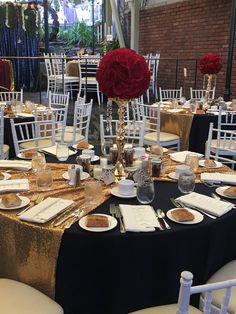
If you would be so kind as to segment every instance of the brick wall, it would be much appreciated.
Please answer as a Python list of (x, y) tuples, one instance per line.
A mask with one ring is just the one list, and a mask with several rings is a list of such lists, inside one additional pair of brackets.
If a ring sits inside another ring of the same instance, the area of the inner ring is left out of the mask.
[[(189, 90), (190, 86), (194, 87), (194, 76), (196, 59), (207, 53), (215, 53), (220, 55), (224, 62), (223, 68), (217, 77), (216, 96), (223, 96), (224, 91), (230, 24), (232, 0), (190, 0), (182, 2), (143, 10), (140, 13), (140, 53), (145, 54), (152, 52), (161, 52), (161, 60), (159, 65), (158, 80), (158, 85), (164, 88), (175, 88), (176, 59), (179, 59), (178, 64), (178, 76), (177, 87), (183, 86), (183, 68), (186, 67), (188, 73), (185, 88), (187, 97), (189, 97)], [(236, 98), (236, 78), (235, 61), (232, 70), (232, 78), (231, 87), (232, 97)], [(197, 70), (197, 88), (202, 88), (202, 74)]]

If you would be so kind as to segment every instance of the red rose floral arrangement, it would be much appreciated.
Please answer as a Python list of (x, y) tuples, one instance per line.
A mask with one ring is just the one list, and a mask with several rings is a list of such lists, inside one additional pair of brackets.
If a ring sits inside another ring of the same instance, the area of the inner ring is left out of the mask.
[(222, 59), (218, 55), (214, 54), (205, 54), (199, 61), (198, 68), (202, 74), (209, 74), (209, 75), (213, 74), (217, 74), (221, 69), (223, 65)]
[(99, 89), (109, 98), (115, 102), (118, 106), (119, 123), (118, 126), (116, 139), (118, 151), (118, 156), (116, 166), (118, 176), (122, 176), (124, 171), (123, 162), (123, 156), (125, 132), (124, 121), (124, 109), (129, 100), (136, 98), (144, 94), (149, 87), (151, 75), (147, 63), (142, 55), (138, 54), (133, 50), (125, 48), (118, 48), (107, 53), (101, 60), (96, 74), (96, 78), (99, 84)]
[(213, 54), (205, 54), (199, 61), (198, 68), (200, 72), (204, 75), (207, 75), (207, 84), (206, 91), (205, 95), (206, 101), (204, 105), (204, 109), (207, 110), (209, 106), (208, 101), (209, 103), (209, 97), (211, 89), (211, 84), (213, 76), (214, 75), (216, 75), (221, 69), (223, 65), (223, 62), (219, 55)]

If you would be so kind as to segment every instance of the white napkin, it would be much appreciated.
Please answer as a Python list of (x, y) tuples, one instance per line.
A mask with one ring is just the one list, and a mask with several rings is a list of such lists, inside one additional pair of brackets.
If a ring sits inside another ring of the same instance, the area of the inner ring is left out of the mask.
[[(171, 159), (177, 162), (179, 162), (184, 163), (186, 158), (186, 155), (190, 153), (194, 153), (195, 154), (195, 152), (187, 151), (180, 151), (182, 152), (177, 152), (169, 154)], [(203, 157), (203, 154), (197, 153), (196, 154), (197, 154), (199, 158)]]
[(4, 180), (0, 181), (0, 192), (13, 192), (28, 191), (29, 189), (29, 183), (28, 179), (13, 179), (11, 180)]
[(119, 206), (122, 214), (125, 227), (127, 231), (136, 232), (146, 232), (155, 231), (155, 227), (160, 227), (156, 216), (154, 211), (152, 207), (148, 205), (130, 205), (120, 204)]
[(204, 211), (219, 217), (223, 215), (232, 209), (234, 205), (223, 201), (206, 196), (195, 192), (191, 192), (193, 193), (187, 194), (176, 199), (184, 203), (187, 206), (192, 206), (200, 209)]
[(59, 198), (51, 198), (49, 197), (40, 203), (34, 206), (30, 209), (18, 217), (22, 220), (28, 221), (29, 222), (44, 223), (48, 221), (54, 217), (59, 213), (65, 210), (75, 202), (72, 201)]
[[(47, 154), (51, 155), (56, 156), (56, 146), (57, 145), (46, 148), (43, 148), (41, 151)], [(69, 156), (75, 155), (77, 152), (73, 151), (69, 149)]]
[(216, 172), (212, 173), (208, 173), (206, 172), (201, 174), (201, 181), (213, 182), (217, 182), (221, 183), (222, 182), (228, 184), (236, 185), (236, 174), (232, 174), (218, 173)]
[(10, 160), (0, 160), (0, 168), (10, 168), (25, 171), (27, 171), (31, 169), (31, 162), (26, 161)]

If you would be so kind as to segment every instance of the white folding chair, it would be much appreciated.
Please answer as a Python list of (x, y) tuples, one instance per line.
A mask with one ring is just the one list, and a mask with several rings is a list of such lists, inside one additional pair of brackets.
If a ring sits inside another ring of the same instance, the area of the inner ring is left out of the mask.
[[(205, 97), (206, 93), (206, 89), (193, 89), (191, 86), (190, 89), (190, 99), (200, 100), (201, 99)], [(215, 97), (215, 87), (212, 87), (214, 88), (210, 90), (209, 98), (213, 100)]]
[(233, 168), (236, 163), (236, 129), (232, 130), (226, 130), (215, 128), (213, 127), (213, 123), (210, 123), (210, 126), (208, 135), (208, 139), (206, 145), (205, 158), (208, 159), (212, 158), (216, 160), (227, 164), (231, 164), (232, 168)]
[(18, 314), (30, 314), (34, 313), (41, 314), (63, 314), (64, 312), (61, 306), (57, 303), (41, 292), (30, 286), (25, 284), (18, 281), (13, 280), (4, 278), (0, 278), (0, 292), (1, 290), (0, 299), (0, 313), (9, 314), (17, 313)]
[[(124, 136), (125, 138), (125, 143), (129, 143), (137, 146), (143, 146), (143, 144), (144, 132), (146, 123), (146, 119), (139, 121), (125, 120), (125, 132)], [(106, 140), (110, 139), (115, 143), (116, 143), (116, 139), (119, 120), (114, 120), (104, 119), (103, 115), (101, 113), (100, 118), (100, 130), (101, 146)]]
[(13, 118), (10, 120), (13, 139), (15, 151), (17, 155), (22, 152), (32, 149), (38, 150), (42, 148), (50, 147), (55, 145), (55, 119), (53, 114), (49, 113), (46, 117), (43, 114), (40, 118), (36, 113), (35, 116), (35, 120), (27, 122), (22, 122), (16, 123)]
[(160, 103), (156, 106), (137, 103), (133, 105), (134, 114), (137, 120), (142, 121), (145, 117), (146, 121), (146, 125), (143, 143), (149, 145), (153, 145), (157, 144), (166, 147), (170, 147), (179, 151), (180, 147), (180, 137), (175, 134), (165, 132), (161, 132), (161, 122)]
[(159, 93), (160, 101), (175, 99), (179, 100), (182, 96), (182, 87), (181, 87), (178, 89), (162, 89), (160, 86), (159, 89)]
[(82, 90), (84, 94), (86, 97), (87, 92), (96, 92), (99, 106), (101, 105), (101, 103), (99, 87), (98, 81), (96, 79), (96, 73), (99, 60), (100, 59), (83, 59), (78, 62), (80, 77), (80, 91), (79, 95), (81, 95)]
[(0, 101), (4, 102), (7, 101), (18, 101), (23, 102), (23, 90), (22, 88), (19, 92), (15, 91), (11, 92), (0, 92)]
[(49, 95), (49, 91), (51, 90), (54, 91), (55, 89), (56, 82), (56, 78), (54, 74), (53, 73), (52, 66), (49, 54), (44, 53), (43, 56), (44, 56), (44, 60), (46, 69), (47, 81), (47, 96)]
[[(227, 280), (223, 281), (205, 284), (196, 286), (192, 286), (193, 277), (192, 273), (184, 270), (181, 274), (179, 295), (178, 300), (178, 304), (172, 304), (153, 307), (145, 309), (138, 311), (132, 312), (132, 314), (174, 314), (172, 313), (181, 314), (201, 314), (199, 313), (211, 314), (212, 296), (214, 301), (214, 294), (221, 291), (222, 297), (219, 302), (219, 306), (221, 310), (220, 314), (227, 314), (230, 306), (230, 302), (232, 301), (235, 306), (235, 300), (231, 299), (230, 295), (232, 288), (236, 286), (236, 279)], [(190, 295), (204, 293), (204, 307), (202, 311), (190, 305)], [(234, 305), (233, 311), (229, 313), (235, 313), (235, 307)]]
[(85, 139), (87, 142), (88, 140), (89, 126), (90, 124), (92, 108), (93, 100), (92, 98), (89, 103), (83, 103), (81, 104), (77, 102), (75, 102), (74, 112), (73, 123), (73, 132), (71, 132), (71, 128), (70, 126), (67, 132), (67, 128), (66, 126), (64, 137), (64, 142), (68, 143), (69, 145), (73, 145)]
[(0, 159), (9, 159), (9, 146), (5, 144), (4, 143), (4, 108), (2, 107), (0, 107)]
[(147, 97), (147, 101), (149, 104), (150, 98), (150, 88), (152, 91), (153, 95), (156, 100), (157, 96), (157, 76), (159, 65), (160, 57), (160, 53), (156, 53), (156, 54), (151, 53), (146, 56), (146, 60), (148, 64), (151, 75), (150, 85), (146, 93)]

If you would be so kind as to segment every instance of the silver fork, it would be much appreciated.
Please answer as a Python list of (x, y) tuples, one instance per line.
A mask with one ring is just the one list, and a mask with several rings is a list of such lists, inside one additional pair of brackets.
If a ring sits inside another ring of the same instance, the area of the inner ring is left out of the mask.
[(117, 219), (118, 217), (120, 224), (120, 232), (122, 233), (126, 233), (126, 230), (122, 220), (123, 216), (122, 215), (119, 207), (117, 206), (115, 206), (115, 215)]
[(110, 214), (114, 217), (115, 217), (116, 211), (116, 209), (115, 204), (110, 204), (109, 209)]

